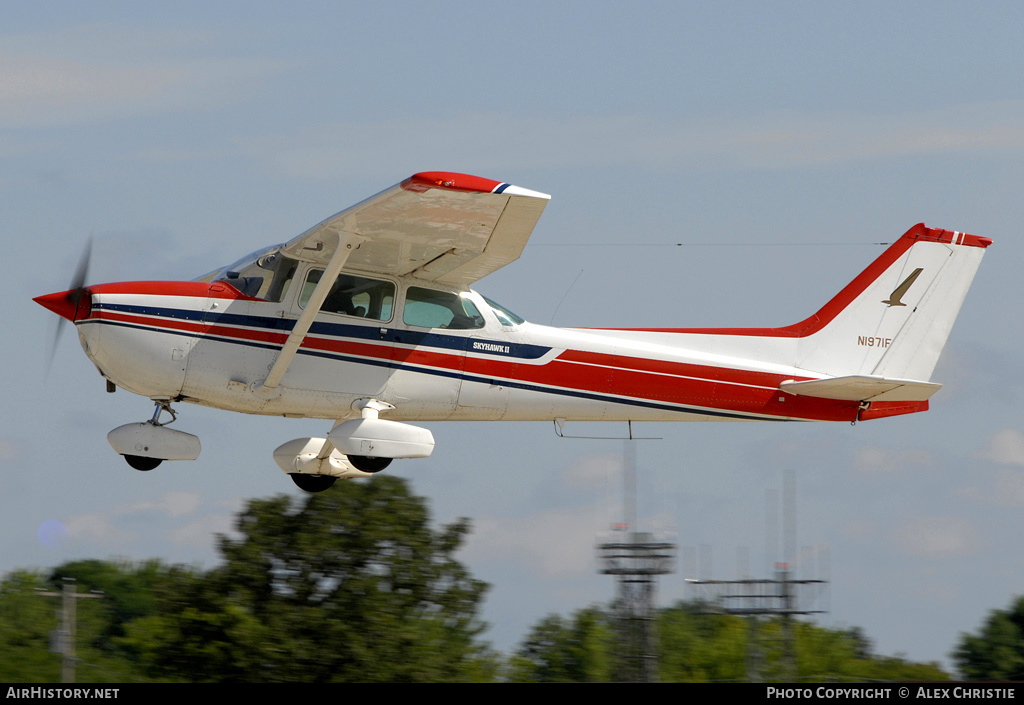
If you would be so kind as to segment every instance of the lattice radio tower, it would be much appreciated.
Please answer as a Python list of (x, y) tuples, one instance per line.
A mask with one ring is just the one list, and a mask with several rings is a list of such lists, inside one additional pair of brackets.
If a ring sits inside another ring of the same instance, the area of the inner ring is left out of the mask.
[(744, 578), (733, 580), (689, 579), (685, 581), (697, 587), (706, 606), (706, 613), (746, 616), (750, 632), (747, 641), (747, 681), (760, 682), (765, 674), (765, 660), (760, 626), (763, 618), (780, 620), (782, 646), (781, 677), (783, 681), (794, 682), (797, 677), (793, 617), (803, 615), (820, 614), (826, 610), (811, 608), (824, 591), (828, 581), (817, 579), (795, 579), (791, 564), (795, 548), (795, 492), (793, 474), (788, 470), (784, 480), (785, 548), (786, 562), (775, 563), (774, 577), (767, 579)]
[(597, 544), (598, 561), (601, 573), (616, 576), (617, 587), (614, 614), (619, 644), (618, 643), (615, 680), (626, 682), (655, 682), (658, 677), (655, 598), (656, 576), (673, 572), (675, 564), (676, 544), (650, 533), (636, 531), (636, 485), (635, 440), (624, 441), (624, 522), (615, 525), (607, 540)]

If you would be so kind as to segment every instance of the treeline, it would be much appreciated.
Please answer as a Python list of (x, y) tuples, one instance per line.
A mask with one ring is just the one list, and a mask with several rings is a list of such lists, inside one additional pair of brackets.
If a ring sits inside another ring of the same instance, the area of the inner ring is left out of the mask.
[[(781, 620), (759, 620), (755, 633), (749, 619), (712, 613), (708, 606), (699, 602), (681, 602), (658, 613), (655, 643), (659, 679), (664, 682), (827, 681), (922, 681), (949, 680), (949, 675), (936, 664), (913, 663), (902, 658), (874, 655), (869, 640), (856, 628), (847, 630), (829, 629), (798, 621), (792, 624), (792, 653), (787, 653), (787, 640)], [(533, 627), (515, 655), (509, 660), (506, 671), (508, 680), (526, 682), (601, 682), (621, 680), (638, 671), (637, 657), (617, 647), (615, 621), (607, 610), (593, 607), (575, 612), (569, 619), (552, 614)]]
[(53, 629), (60, 598), (38, 596), (36, 588), (60, 589), (63, 578), (74, 578), (78, 591), (102, 590), (104, 599), (78, 600), (78, 682), (158, 680), (197, 682), (366, 681), (391, 682), (492, 680), (496, 661), (478, 637), (484, 626), (478, 616), (486, 584), (473, 578), (453, 556), (470, 528), (465, 520), (433, 530), (425, 501), (411, 494), (402, 479), (384, 476), (372, 482), (354, 483), (295, 502), (286, 496), (251, 501), (235, 520), (239, 539), (217, 536), (222, 565), (207, 571), (153, 561), (137, 565), (95, 561), (72, 562), (55, 568), (49, 576), (20, 572), (6, 578), (0, 591), (0, 681), (58, 681), (61, 657), (48, 652), (48, 629)]
[[(236, 519), (237, 538), (217, 536), (222, 565), (207, 571), (155, 561), (127, 563), (94, 560), (69, 562), (48, 572), (13, 572), (0, 583), (0, 682), (59, 682), (62, 657), (50, 651), (50, 633), (57, 625), (61, 598), (39, 594), (59, 591), (69, 577), (80, 594), (96, 590), (102, 599), (77, 599), (77, 682), (185, 681), (190, 682), (244, 682), (609, 681), (622, 679), (630, 667), (616, 641), (614, 621), (606, 609), (591, 606), (566, 617), (551, 615), (532, 627), (514, 655), (498, 655), (482, 638), (485, 625), (479, 616), (486, 586), (453, 557), (470, 529), (466, 519), (434, 530), (425, 501), (413, 495), (401, 478), (381, 477), (368, 482), (352, 482), (296, 501), (285, 496), (251, 501)], [(861, 631), (826, 629), (799, 621), (794, 625), (793, 660), (788, 662), (779, 622), (758, 623), (759, 649), (752, 652), (751, 623), (741, 618), (708, 614), (703, 605), (681, 602), (657, 615), (655, 647), (662, 681), (742, 681), (752, 673), (765, 680), (785, 680), (792, 676), (812, 680), (936, 680), (949, 678), (936, 664), (919, 664), (874, 654)], [(965, 640), (972, 664), (983, 661)]]

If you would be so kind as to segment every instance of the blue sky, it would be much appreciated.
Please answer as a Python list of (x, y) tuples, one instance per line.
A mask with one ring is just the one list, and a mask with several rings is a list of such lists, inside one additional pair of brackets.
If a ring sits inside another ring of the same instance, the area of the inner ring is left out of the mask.
[[(104, 439), (109, 429), (150, 416), (149, 400), (105, 391), (72, 335), (63, 336), (49, 377), (44, 371), (55, 320), (30, 297), (65, 288), (88, 236), (94, 237), (92, 281), (191, 278), (264, 245), (280, 241), (419, 170), (461, 171), (510, 182), (554, 196), (521, 260), (481, 281), (476, 288), (534, 322), (589, 326), (785, 326), (813, 312), (913, 223), (920, 222), (994, 238), (933, 379), (945, 384), (927, 413), (856, 425), (646, 424), (638, 455), (641, 523), (676, 535), (682, 555), (711, 554), (714, 577), (735, 578), (738, 550), (760, 576), (777, 556), (766, 550), (765, 497), (791, 468), (797, 477), (797, 544), (828, 560), (827, 624), (862, 626), (881, 652), (945, 661), (958, 636), (1023, 590), (1019, 540), (1024, 499), (1024, 422), (1021, 417), (1022, 332), (1014, 314), (1021, 296), (1024, 99), (1020, 83), (1024, 7), (1016, 3), (518, 3), (513, 4), (329, 3), (26, 4), (5, 10), (0, 39), (0, 224), (8, 281), (2, 293), (7, 328), (0, 435), (0, 570), (51, 565), (76, 557), (166, 558), (210, 567), (216, 560), (211, 533), (226, 530), (245, 498), (297, 492), (270, 456), (287, 439), (327, 431), (323, 422), (256, 418), (183, 405), (177, 427), (202, 436), (201, 460), (138, 474), (117, 458)], [(476, 528), (462, 555), (475, 574), (493, 584), (484, 610), (494, 645), (508, 650), (538, 618), (610, 598), (613, 583), (594, 572), (594, 537), (618, 516), (622, 443), (558, 439), (544, 423), (431, 424), (438, 445), (433, 457), (391, 466), (429, 500), (439, 522), (468, 515)], [(662, 603), (688, 597), (685, 566), (658, 586)], [(49, 519), (69, 527), (66, 539), (40, 541), (37, 529)], [(616, 436), (622, 428), (586, 428)]]

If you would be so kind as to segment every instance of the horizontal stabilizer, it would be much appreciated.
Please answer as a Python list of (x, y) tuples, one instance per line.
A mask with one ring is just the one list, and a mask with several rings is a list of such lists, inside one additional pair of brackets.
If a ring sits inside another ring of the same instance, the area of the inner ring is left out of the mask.
[(926, 401), (943, 385), (935, 383), (913, 380), (887, 378), (878, 376), (854, 375), (831, 378), (802, 381), (787, 380), (780, 384), (780, 390), (786, 392), (804, 396), (847, 401)]

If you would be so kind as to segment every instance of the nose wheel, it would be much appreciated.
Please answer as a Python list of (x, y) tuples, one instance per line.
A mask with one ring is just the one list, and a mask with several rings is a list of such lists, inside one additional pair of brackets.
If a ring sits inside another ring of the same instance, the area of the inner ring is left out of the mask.
[[(199, 439), (193, 435), (164, 427), (176, 420), (176, 414), (170, 406), (170, 400), (155, 400), (156, 405), (151, 419), (145, 422), (125, 425), (111, 431), (107, 437), (114, 450), (124, 457), (127, 463), (133, 468), (140, 471), (149, 471), (155, 469), (165, 460), (193, 460), (197, 458), (201, 449)], [(162, 423), (160, 419), (164, 411), (171, 415), (168, 421)]]
[(131, 455), (126, 455), (124, 456), (126, 462), (133, 468), (140, 471), (149, 471), (154, 469), (160, 465), (163, 461), (162, 459)]
[[(176, 414), (171, 407), (169, 401), (156, 401), (153, 415), (147, 423), (155, 427), (162, 427), (176, 421)], [(162, 458), (149, 457), (136, 455), (125, 454), (124, 457), (126, 462), (133, 468), (140, 471), (150, 471), (156, 468), (163, 462)], [(161, 423), (159, 419), (164, 410), (171, 416), (170, 420)], [(148, 451), (148, 446), (143, 448)]]
[[(168, 402), (157, 401), (152, 418), (146, 422), (158, 428), (171, 423), (176, 420), (176, 415)], [(162, 458), (147, 457), (143, 456), (126, 454), (124, 457), (127, 463), (133, 468), (140, 471), (149, 471), (154, 469), (164, 462)], [(163, 411), (167, 410), (171, 417), (169, 421), (161, 423), (159, 419)]]

